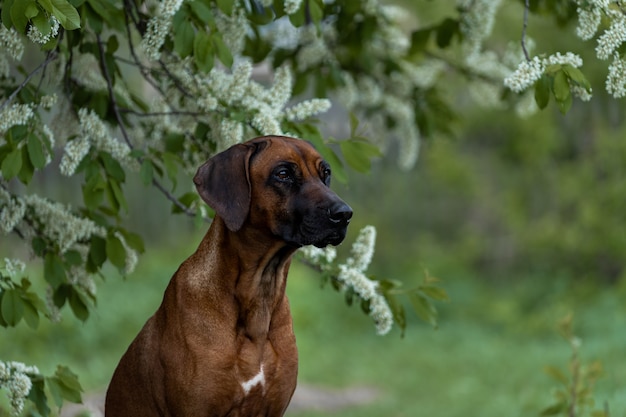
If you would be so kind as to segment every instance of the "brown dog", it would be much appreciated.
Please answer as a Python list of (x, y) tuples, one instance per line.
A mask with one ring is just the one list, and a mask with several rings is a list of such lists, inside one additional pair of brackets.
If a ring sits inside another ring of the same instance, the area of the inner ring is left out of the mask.
[(312, 244), (319, 247), (339, 244), (344, 238), (353, 210), (330, 189), (330, 168), (310, 144), (293, 138), (272, 136), (259, 138), (232, 147), (208, 160), (198, 171), (194, 180), (200, 195), (217, 213), (198, 250), (178, 268), (166, 290), (161, 306), (145, 325), (120, 361), (107, 392), (105, 411), (107, 417), (196, 416), (282, 416), (295, 389), (297, 372), (297, 353), (290, 310), (285, 291), (287, 274), (292, 255), (300, 246)]

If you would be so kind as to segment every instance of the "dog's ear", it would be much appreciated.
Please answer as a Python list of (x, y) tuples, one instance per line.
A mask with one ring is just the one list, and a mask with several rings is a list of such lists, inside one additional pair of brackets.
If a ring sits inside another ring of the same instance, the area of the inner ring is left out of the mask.
[(242, 226), (249, 213), (251, 194), (251, 188), (249, 174), (249, 168), (250, 160), (257, 147), (252, 144), (238, 144), (212, 157), (199, 168), (193, 180), (201, 197), (224, 221), (229, 230), (238, 231)]

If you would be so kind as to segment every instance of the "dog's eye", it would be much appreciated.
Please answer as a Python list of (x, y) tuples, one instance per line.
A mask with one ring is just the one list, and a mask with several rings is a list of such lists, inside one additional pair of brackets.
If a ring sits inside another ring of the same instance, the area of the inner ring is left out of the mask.
[(282, 168), (277, 170), (274, 174), (275, 178), (281, 181), (289, 181), (292, 179), (291, 172), (286, 168)]
[(331, 170), (329, 167), (325, 167), (323, 168), (322, 169), (322, 179), (324, 183), (328, 186), (330, 185), (331, 175)]

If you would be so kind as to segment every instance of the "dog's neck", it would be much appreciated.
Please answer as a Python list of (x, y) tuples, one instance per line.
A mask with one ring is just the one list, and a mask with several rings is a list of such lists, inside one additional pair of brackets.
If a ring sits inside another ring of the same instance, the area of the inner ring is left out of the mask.
[(202, 251), (207, 267), (211, 269), (218, 264), (217, 259), (229, 259), (228, 268), (222, 270), (211, 270), (210, 285), (211, 290), (223, 295), (234, 297), (234, 307), (237, 311), (237, 327), (244, 332), (244, 336), (252, 340), (266, 336), (270, 329), (272, 316), (284, 301), (287, 275), (292, 255), (298, 249), (275, 238), (268, 238), (267, 234), (246, 226), (236, 232), (230, 231), (220, 217), (216, 216), (198, 250)]

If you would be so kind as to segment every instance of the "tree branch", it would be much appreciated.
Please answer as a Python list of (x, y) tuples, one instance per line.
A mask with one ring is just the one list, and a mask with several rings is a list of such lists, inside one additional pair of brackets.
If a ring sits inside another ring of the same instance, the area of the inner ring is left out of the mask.
[(0, 111), (2, 111), (19, 93), (30, 81), (34, 76), (37, 73), (47, 66), (52, 60), (56, 59), (57, 55), (56, 51), (50, 51), (47, 55), (45, 60), (30, 73), (27, 76), (23, 81), (0, 106)]
[(521, 41), (521, 46), (525, 57), (527, 61), (530, 61), (530, 57), (526, 46), (526, 35), (528, 23), (528, 19), (529, 9), (530, 7), (529, 0), (525, 0), (524, 8), (523, 21), (523, 25)]
[[(99, 34), (96, 34), (96, 39), (100, 56), (101, 70), (105, 79), (107, 84), (107, 88), (113, 111), (123, 137), (125, 141), (131, 150), (135, 148), (131, 142), (123, 121), (117, 101), (114, 95), (112, 80), (106, 65), (105, 54)], [(162, 185), (157, 179), (153, 178), (151, 183), (171, 201), (186, 214), (192, 217), (196, 216), (195, 212), (191, 210), (181, 202)], [(140, 163), (143, 163), (143, 158), (139, 157), (137, 158)], [(203, 217), (204, 221), (211, 222), (211, 219)]]

